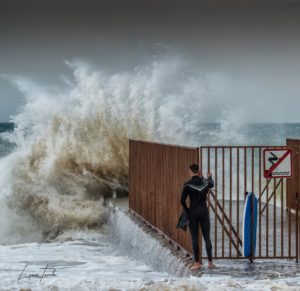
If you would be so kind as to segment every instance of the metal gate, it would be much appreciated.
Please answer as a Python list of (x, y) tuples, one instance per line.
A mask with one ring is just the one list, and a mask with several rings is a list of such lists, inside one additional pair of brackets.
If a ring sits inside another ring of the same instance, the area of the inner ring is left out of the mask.
[[(202, 173), (206, 176), (206, 172), (212, 172), (215, 180), (215, 188), (211, 190), (208, 196), (208, 204), (210, 212), (211, 224), (211, 235), (214, 251), (214, 258), (219, 259), (234, 259), (243, 258), (242, 251), (242, 225), (245, 196), (245, 192), (252, 192), (256, 194), (258, 198), (258, 226), (257, 233), (256, 258), (294, 258), (298, 259), (298, 208), (295, 212), (287, 208), (287, 179), (281, 178), (264, 178), (263, 171), (263, 150), (269, 147), (263, 146), (205, 146), (200, 148), (200, 165)], [(298, 159), (298, 149), (292, 146), (288, 146), (293, 149), (293, 160)], [(283, 149), (288, 148), (280, 146), (274, 148)], [(294, 188), (289, 190), (293, 192)]]
[[(199, 162), (204, 177), (208, 171), (212, 173), (215, 181), (215, 186), (208, 195), (208, 205), (210, 213), (211, 227), (211, 237), (213, 245), (213, 259), (242, 259), (242, 222), (245, 196), (245, 192), (254, 192), (258, 198), (258, 222), (256, 252), (256, 258), (266, 259), (285, 258), (294, 259), (298, 261), (299, 247), (298, 191), (300, 186), (299, 177), (300, 164), (298, 160), (298, 152), (300, 148), (300, 141), (288, 140), (286, 146), (277, 146), (278, 149), (291, 148), (293, 153), (294, 175), (291, 179), (278, 178), (266, 179), (263, 175), (263, 150), (269, 146), (203, 146), (199, 148), (192, 148), (130, 140), (129, 149), (129, 205), (130, 211), (144, 221), (152, 228), (167, 238), (169, 242), (191, 254), (191, 246), (190, 235), (175, 228), (177, 220), (181, 212), (180, 197), (183, 183), (188, 179), (187, 168), (193, 162)], [(199, 239), (200, 247), (200, 257), (205, 258), (206, 254), (202, 239)]]

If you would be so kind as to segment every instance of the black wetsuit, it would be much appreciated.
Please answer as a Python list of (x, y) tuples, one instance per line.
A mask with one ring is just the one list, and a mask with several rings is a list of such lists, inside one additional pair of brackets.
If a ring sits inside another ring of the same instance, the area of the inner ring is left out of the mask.
[[(208, 209), (206, 201), (207, 195), (209, 188), (214, 188), (214, 182), (212, 178), (205, 179), (199, 176), (193, 176), (192, 179), (185, 183), (183, 189), (181, 197), (181, 203), (185, 210), (188, 212), (190, 220), (190, 229), (192, 240), (193, 249), (195, 262), (199, 262), (199, 248), (198, 244), (199, 228), (199, 224), (200, 224), (204, 240), (205, 240), (207, 255), (209, 261), (212, 261), (212, 246), (210, 238), (210, 222)], [(187, 208), (186, 199), (188, 195), (190, 199), (190, 208)]]

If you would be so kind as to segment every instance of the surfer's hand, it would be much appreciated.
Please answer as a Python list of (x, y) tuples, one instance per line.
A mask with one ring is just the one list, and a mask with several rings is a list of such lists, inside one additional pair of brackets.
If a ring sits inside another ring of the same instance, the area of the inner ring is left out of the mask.
[(212, 177), (212, 173), (210, 172), (208, 172), (207, 175), (208, 179), (210, 177)]

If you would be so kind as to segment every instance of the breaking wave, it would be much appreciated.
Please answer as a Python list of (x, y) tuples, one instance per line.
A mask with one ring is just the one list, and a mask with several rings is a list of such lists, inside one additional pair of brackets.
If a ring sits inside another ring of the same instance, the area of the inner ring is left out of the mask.
[(106, 208), (104, 204), (105, 197), (111, 196), (113, 192), (122, 193), (127, 191), (128, 183), (128, 138), (161, 141), (182, 144), (194, 144), (199, 130), (199, 124), (206, 121), (207, 115), (202, 113), (209, 104), (212, 89), (207, 81), (207, 77), (191, 68), (190, 64), (175, 57), (171, 57), (160, 60), (156, 60), (147, 66), (137, 68), (132, 72), (111, 74), (101, 71), (95, 71), (82, 62), (65, 62), (73, 74), (72, 78), (62, 77), (62, 88), (45, 88), (19, 76), (4, 76), (21, 91), (25, 99), (25, 104), (20, 113), (11, 119), (15, 124), (15, 131), (2, 137), (16, 144), (15, 151), (0, 161), (0, 199), (2, 227), (0, 231), (1, 243), (30, 241), (34, 239), (50, 238), (66, 229), (100, 227), (106, 220)]

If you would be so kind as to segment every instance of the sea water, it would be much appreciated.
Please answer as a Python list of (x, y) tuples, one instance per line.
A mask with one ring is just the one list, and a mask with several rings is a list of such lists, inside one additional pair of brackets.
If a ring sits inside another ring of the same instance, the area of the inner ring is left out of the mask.
[[(258, 262), (250, 266), (247, 261), (232, 262), (217, 261), (218, 267), (213, 272), (205, 268), (198, 277), (186, 268), (182, 260), (159, 240), (143, 230), (127, 215), (126, 202), (117, 198), (128, 190), (128, 137), (186, 145), (217, 144), (269, 144), (284, 145), (287, 137), (300, 138), (300, 124), (266, 123), (249, 124), (243, 120), (243, 111), (236, 112), (224, 111), (224, 116), (215, 122), (208, 122), (204, 104), (210, 94), (201, 74), (191, 74), (179, 61), (169, 61), (157, 62), (133, 72), (110, 75), (101, 71), (94, 71), (82, 64), (66, 63), (73, 72), (73, 80), (63, 79), (64, 89), (46, 89), (23, 78), (15, 77), (8, 78), (24, 95), (25, 105), (19, 114), (10, 118), (13, 124), (0, 124), (0, 218), (1, 222), (0, 237), (0, 290), (18, 290), (25, 287), (34, 290), (254, 290), (300, 290), (300, 271), (294, 261)], [(191, 108), (187, 100), (196, 105)], [(111, 199), (116, 193), (117, 199)]]

